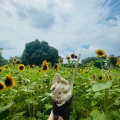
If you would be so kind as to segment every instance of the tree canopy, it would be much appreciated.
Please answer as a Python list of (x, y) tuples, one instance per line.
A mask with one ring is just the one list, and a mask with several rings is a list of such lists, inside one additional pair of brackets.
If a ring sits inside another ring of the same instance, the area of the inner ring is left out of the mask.
[(7, 63), (8, 61), (2, 57), (1, 51), (0, 53), (0, 66), (1, 66)]
[(30, 64), (29, 65), (35, 64), (36, 65), (41, 65), (44, 60), (48, 61), (49, 63), (50, 61), (53, 66), (57, 61), (59, 56), (58, 55), (58, 50), (53, 47), (49, 46), (49, 44), (47, 42), (43, 41), (40, 42), (37, 38), (36, 40), (28, 43), (26, 43), (25, 48), (21, 57), (21, 62), (25, 64), (26, 65)]

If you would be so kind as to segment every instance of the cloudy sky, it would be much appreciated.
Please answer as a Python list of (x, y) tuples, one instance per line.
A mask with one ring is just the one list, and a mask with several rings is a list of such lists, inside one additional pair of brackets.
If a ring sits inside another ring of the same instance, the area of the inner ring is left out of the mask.
[(23, 51), (25, 48), (25, 44), (35, 40), (36, 38), (40, 41), (44, 41), (48, 42), (50, 46), (55, 47), (59, 51), (59, 55), (64, 58), (72, 53), (78, 54), (81, 53), (81, 59), (89, 57), (95, 56), (95, 49), (103, 49), (108, 55), (113, 54), (116, 56), (120, 55), (120, 0), (0, 0), (0, 48), (3, 48), (2, 56), (7, 59), (10, 57), (21, 56)]

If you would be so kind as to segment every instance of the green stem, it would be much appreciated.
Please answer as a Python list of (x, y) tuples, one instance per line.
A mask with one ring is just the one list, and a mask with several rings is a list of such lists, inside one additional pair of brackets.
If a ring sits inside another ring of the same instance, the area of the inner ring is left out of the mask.
[(28, 108), (30, 117), (32, 117), (31, 113), (31, 109), (30, 104), (28, 104)]
[(109, 93), (108, 89), (105, 90), (104, 99), (104, 111), (106, 112), (107, 111), (108, 103), (108, 93)]

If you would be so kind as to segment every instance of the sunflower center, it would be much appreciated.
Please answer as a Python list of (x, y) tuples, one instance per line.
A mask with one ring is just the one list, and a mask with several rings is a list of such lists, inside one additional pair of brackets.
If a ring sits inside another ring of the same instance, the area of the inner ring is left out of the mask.
[(43, 68), (43, 70), (47, 70), (47, 65), (44, 65)]
[(54, 68), (57, 69), (58, 67), (56, 64)]
[(5, 82), (5, 84), (9, 86), (10, 84), (11, 86), (11, 80), (10, 79), (6, 79)]
[(101, 77), (100, 75), (99, 80), (102, 80), (102, 76)]
[(98, 52), (99, 55), (103, 55), (103, 52), (101, 51)]
[(0, 85), (0, 89), (3, 89), (4, 87), (1, 83)]
[(0, 73), (2, 70), (3, 69), (0, 69)]
[(22, 66), (20, 66), (19, 69), (22, 70), (25, 68)]

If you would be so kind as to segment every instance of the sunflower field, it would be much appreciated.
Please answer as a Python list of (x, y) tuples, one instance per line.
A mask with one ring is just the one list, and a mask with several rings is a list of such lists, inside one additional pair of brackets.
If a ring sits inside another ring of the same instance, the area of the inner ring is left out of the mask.
[[(15, 58), (13, 59), (12, 63), (0, 67), (0, 120), (47, 120), (50, 114), (52, 107), (50, 96), (50, 88), (52, 84), (52, 80), (55, 74), (58, 73), (64, 78), (70, 82), (73, 75), (74, 67), (70, 67), (75, 65), (77, 56), (72, 56), (75, 57), (74, 62), (71, 62), (72, 55), (71, 57), (65, 57), (68, 61), (67, 67), (62, 64), (64, 63), (57, 63), (53, 66), (45, 60), (41, 66), (31, 65), (33, 66), (21, 64), (20, 61)], [(105, 70), (103, 65), (101, 70), (94, 66), (94, 62), (89, 63), (84, 67), (77, 66), (76, 74), (73, 89), (73, 98), (71, 108), (71, 113), (70, 120), (120, 120), (120, 64), (120, 60), (118, 58), (117, 67), (110, 65)], [(102, 50), (97, 50), (96, 53), (97, 57), (102, 61), (102, 57), (106, 55)]]

